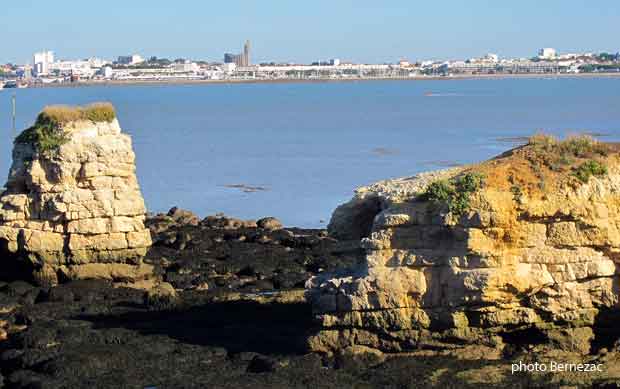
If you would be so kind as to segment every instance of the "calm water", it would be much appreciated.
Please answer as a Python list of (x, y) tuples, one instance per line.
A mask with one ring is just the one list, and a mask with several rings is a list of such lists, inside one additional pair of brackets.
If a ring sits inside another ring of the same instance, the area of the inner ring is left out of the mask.
[[(10, 95), (17, 92), (19, 130), (31, 124), (39, 111), (47, 104), (83, 104), (98, 101), (110, 101), (116, 106), (122, 128), (133, 137), (141, 186), (149, 209), (156, 212), (178, 205), (204, 216), (218, 212), (244, 218), (256, 218), (270, 215), (278, 217), (288, 225), (316, 227), (323, 225), (338, 204), (350, 198), (355, 187), (386, 178), (404, 176), (454, 163), (472, 162), (497, 154), (511, 145), (497, 138), (529, 135), (540, 129), (557, 134), (590, 131), (606, 134), (602, 139), (616, 140), (620, 139), (620, 79), (564, 79), (547, 79), (353, 82), (348, 83), (131, 86), (6, 90), (0, 91), (0, 175), (9, 171), (11, 144)], [(247, 193), (227, 185), (246, 185), (266, 188), (257, 192)]]

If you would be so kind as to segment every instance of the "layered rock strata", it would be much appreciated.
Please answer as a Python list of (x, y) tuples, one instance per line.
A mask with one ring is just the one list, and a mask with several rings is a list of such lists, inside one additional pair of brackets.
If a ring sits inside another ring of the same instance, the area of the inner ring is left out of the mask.
[(54, 131), (61, 131), (64, 140), (53, 150), (42, 151), (35, 143), (17, 140), (14, 146), (13, 160), (5, 190), (0, 199), (0, 246), (13, 257), (27, 258), (36, 276), (54, 283), (58, 276), (68, 279), (105, 278), (117, 281), (135, 282), (148, 277), (152, 269), (140, 262), (151, 243), (150, 232), (144, 225), (146, 209), (136, 177), (135, 158), (130, 137), (123, 133), (116, 118), (96, 122), (83, 119), (63, 123)]
[[(307, 295), (321, 328), (308, 342), (313, 350), (327, 353), (354, 345), (361, 345), (392, 352), (421, 349), (451, 350), (466, 347), (487, 357), (509, 342), (544, 343), (583, 353), (588, 352), (595, 330), (616, 337), (620, 334), (608, 319), (619, 308), (620, 220), (620, 167), (616, 153), (602, 158), (606, 173), (588, 178), (585, 183), (577, 179), (577, 167), (540, 167), (528, 146), (482, 164), (383, 182), (359, 189), (353, 199), (336, 210), (330, 223), (330, 234), (343, 239), (360, 239), (366, 251), (366, 260), (354, 273), (343, 276), (326, 275), (314, 277), (307, 284)], [(468, 209), (459, 216), (445, 206), (429, 200), (423, 195), (432, 181), (461, 178), (470, 171), (486, 176), (485, 185), (470, 196)]]

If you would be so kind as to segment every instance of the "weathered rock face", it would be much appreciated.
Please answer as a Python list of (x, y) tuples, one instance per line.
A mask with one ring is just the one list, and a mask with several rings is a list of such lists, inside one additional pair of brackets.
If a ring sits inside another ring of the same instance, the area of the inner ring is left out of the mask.
[(145, 278), (150, 271), (140, 261), (151, 244), (150, 232), (144, 227), (145, 207), (135, 173), (135, 158), (129, 136), (121, 133), (118, 120), (95, 122), (83, 120), (68, 123), (62, 126), (68, 140), (52, 153), (41, 153), (30, 143), (16, 143), (13, 152), (13, 160), (5, 191), (0, 198), (0, 246), (19, 257), (28, 258), (35, 270), (35, 276), (54, 283), (58, 275), (69, 279), (84, 278), (104, 278), (133, 282)]
[[(519, 342), (541, 342), (588, 353), (594, 330), (607, 327), (607, 334), (620, 335), (605, 319), (619, 307), (620, 221), (620, 166), (616, 155), (606, 156), (607, 174), (581, 183), (570, 174), (540, 173), (531, 180), (532, 165), (517, 152), (476, 166), (420, 175), (406, 179), (386, 181), (358, 190), (353, 200), (337, 209), (330, 224), (330, 234), (348, 239), (361, 239), (367, 253), (365, 263), (348, 277), (318, 276), (307, 282), (307, 294), (322, 330), (308, 341), (312, 350), (328, 352), (354, 345), (362, 345), (393, 352), (423, 348), (448, 350), (465, 347), (489, 356), (517, 337)], [(485, 173), (488, 182), (472, 196), (467, 213), (456, 215), (419, 196), (431, 182), (460, 175), (473, 170)]]

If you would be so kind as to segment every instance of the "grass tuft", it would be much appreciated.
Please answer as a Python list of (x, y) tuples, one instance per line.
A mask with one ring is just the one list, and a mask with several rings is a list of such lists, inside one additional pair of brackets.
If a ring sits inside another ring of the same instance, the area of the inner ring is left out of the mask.
[(100, 122), (112, 122), (116, 117), (116, 113), (114, 108), (112, 104), (108, 103), (95, 103), (90, 105), (83, 108), (83, 117), (95, 123)]
[(68, 142), (69, 138), (63, 128), (67, 123), (83, 120), (95, 122), (111, 122), (117, 117), (113, 106), (109, 103), (96, 103), (83, 107), (74, 107), (59, 105), (45, 107), (38, 116), (35, 124), (21, 133), (15, 140), (15, 144), (32, 144), (37, 151), (45, 155), (49, 156), (63, 144)]
[(536, 151), (545, 152), (552, 151), (558, 145), (559, 141), (556, 137), (548, 134), (539, 133), (532, 136), (528, 139), (528, 145), (532, 146)]
[(562, 154), (569, 157), (571, 156), (579, 158), (588, 158), (594, 154), (603, 155), (607, 155), (608, 150), (607, 146), (588, 135), (577, 135), (568, 137), (567, 139), (560, 143), (560, 150)]
[(529, 138), (528, 145), (532, 151), (527, 158), (535, 171), (539, 171), (541, 166), (545, 166), (552, 171), (559, 172), (565, 171), (577, 162), (578, 159), (588, 159), (592, 160), (598, 157), (607, 155), (609, 151), (609, 146), (596, 140), (590, 136), (586, 135), (577, 135), (568, 137), (564, 140), (560, 140), (552, 135), (541, 134), (537, 134)]
[(608, 146), (600, 142), (588, 135), (579, 135), (571, 136), (562, 141), (552, 135), (542, 134), (537, 134), (529, 138), (528, 145), (532, 147), (533, 151), (540, 156), (548, 157), (552, 153), (558, 163), (568, 164), (576, 158), (589, 158), (596, 155), (607, 155), (608, 151)]

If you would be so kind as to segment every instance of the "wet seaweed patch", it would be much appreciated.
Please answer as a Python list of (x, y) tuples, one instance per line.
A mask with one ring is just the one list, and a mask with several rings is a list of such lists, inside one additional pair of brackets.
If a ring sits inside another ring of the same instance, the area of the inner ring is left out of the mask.
[(580, 132), (580, 134), (596, 138), (609, 137), (613, 135), (610, 133), (601, 132), (591, 131), (587, 131), (583, 132)]
[(529, 136), (507, 136), (503, 137), (498, 137), (494, 138), (495, 142), (511, 144), (516, 145), (523, 145), (527, 144), (529, 140)]
[(459, 167), (464, 165), (465, 164), (456, 161), (444, 160), (436, 160), (432, 161), (428, 161), (422, 162), (422, 165), (430, 167), (448, 168), (453, 167)]
[(469, 95), (463, 93), (445, 92), (436, 92), (428, 91), (424, 93), (425, 98), (426, 97), (465, 97)]
[(233, 189), (237, 189), (245, 193), (253, 193), (258, 192), (267, 191), (270, 189), (269, 188), (262, 186), (255, 186), (243, 184), (228, 184), (223, 186), (226, 188)]
[(378, 148), (374, 148), (371, 152), (375, 155), (380, 156), (389, 156), (396, 155), (400, 154), (400, 151), (396, 149), (387, 148), (383, 147), (376, 147)]

